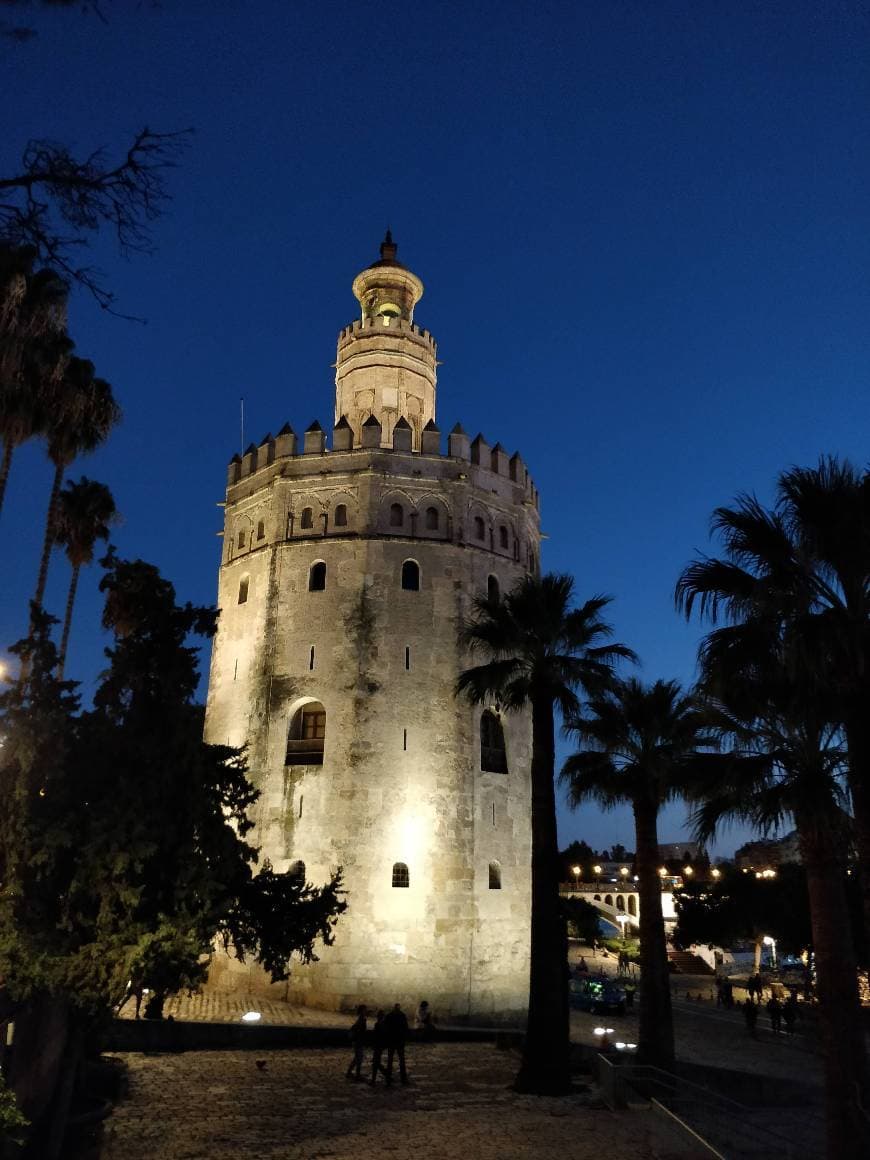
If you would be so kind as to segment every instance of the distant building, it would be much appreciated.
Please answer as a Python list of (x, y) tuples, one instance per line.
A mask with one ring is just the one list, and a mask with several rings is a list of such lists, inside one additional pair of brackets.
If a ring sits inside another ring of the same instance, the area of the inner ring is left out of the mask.
[(785, 864), (799, 864), (801, 861), (797, 831), (793, 831), (779, 839), (762, 839), (744, 844), (735, 853), (735, 865), (742, 870), (761, 870)]
[(659, 855), (663, 863), (673, 862), (686, 863), (694, 863), (700, 861), (707, 861), (708, 857), (705, 849), (700, 843), (691, 841), (672, 843), (660, 843), (658, 847)]

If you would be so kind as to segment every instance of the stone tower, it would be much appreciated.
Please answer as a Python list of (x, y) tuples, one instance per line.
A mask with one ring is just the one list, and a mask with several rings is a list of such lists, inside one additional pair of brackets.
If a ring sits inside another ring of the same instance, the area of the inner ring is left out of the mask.
[[(435, 419), (436, 344), (412, 319), (424, 285), (399, 262), (389, 231), (377, 260), (352, 283), (363, 315), (339, 333), (333, 444), (315, 421), (299, 439), (288, 425), (230, 461), (219, 585), (220, 620), (212, 655), (206, 724), (208, 741), (248, 746), (250, 775), (260, 790), (253, 836), (278, 871), (292, 867), (316, 885), (340, 864), (350, 904), (336, 930), (336, 941), (309, 967), (294, 965), (286, 993), (312, 1005), (344, 1009), (359, 1002), (415, 1004), (425, 996), (441, 1018), (502, 1021), (523, 1015), (528, 994), (530, 881), (530, 723), (527, 716), (471, 707), (453, 695), (457, 675), (470, 662), (457, 645), (457, 629), (475, 593), (507, 591), (521, 575), (537, 570), (540, 535), (537, 492), (520, 457), (453, 427), (444, 455)], [(225, 958), (213, 970), (212, 985), (252, 988), (257, 973)]]

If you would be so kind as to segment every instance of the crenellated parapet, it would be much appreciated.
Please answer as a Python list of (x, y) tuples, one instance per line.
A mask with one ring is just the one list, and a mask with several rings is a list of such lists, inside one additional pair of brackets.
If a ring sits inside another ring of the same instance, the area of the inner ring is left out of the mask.
[(434, 354), (437, 349), (437, 344), (433, 335), (426, 329), (414, 323), (410, 323), (402, 319), (383, 316), (353, 321), (339, 332), (338, 340), (340, 352), (349, 344), (357, 339), (374, 335), (382, 338), (388, 330), (391, 336), (396, 333), (416, 339), (431, 349)]
[[(467, 464), (479, 470), (481, 485), (487, 486), (485, 476), (490, 474), (510, 482), (523, 490), (523, 499), (539, 510), (539, 493), (518, 451), (509, 456), (500, 443), (490, 446), (481, 433), (471, 440), (458, 422), (449, 434), (446, 453), (442, 451), (441, 432), (432, 419), (421, 432), (422, 451), (412, 450), (412, 425), (401, 415), (393, 426), (390, 446), (383, 446), (383, 427), (373, 414), (363, 422), (359, 439), (345, 417), (341, 416), (332, 431), (332, 447), (327, 447), (327, 434), (316, 420), (305, 430), (301, 443), (289, 423), (285, 424), (274, 439), (269, 433), (257, 444), (250, 444), (242, 456), (234, 455), (229, 462), (227, 474), (227, 501), (231, 502), (270, 482), (274, 475), (284, 473), (289, 463), (306, 464), (313, 473), (357, 471), (370, 469), (362, 453), (378, 451), (388, 472), (390, 452), (396, 453), (395, 470), (400, 474), (406, 470), (419, 475), (421, 471), (402, 461), (405, 457), (422, 462), (433, 460)], [(292, 470), (293, 478), (299, 478), (300, 471)]]

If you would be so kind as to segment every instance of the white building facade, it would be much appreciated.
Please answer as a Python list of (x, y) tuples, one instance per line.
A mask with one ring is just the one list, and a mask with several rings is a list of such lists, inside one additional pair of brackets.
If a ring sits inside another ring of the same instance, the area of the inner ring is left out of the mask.
[[(435, 419), (436, 343), (412, 318), (423, 284), (399, 262), (389, 233), (379, 259), (352, 283), (362, 316), (338, 335), (336, 406), (331, 440), (316, 422), (300, 438), (287, 426), (229, 463), (219, 587), (220, 622), (213, 647), (206, 720), (207, 741), (248, 747), (249, 774), (260, 791), (252, 836), (278, 871), (292, 867), (315, 885), (341, 866), (349, 907), (336, 928), (334, 946), (318, 949), (319, 962), (294, 967), (282, 994), (310, 1005), (345, 1010), (360, 1002), (415, 1004), (425, 997), (440, 1017), (512, 1023), (526, 1012), (529, 973), (531, 728), (528, 716), (475, 708), (455, 696), (456, 676), (473, 660), (458, 647), (457, 631), (476, 594), (505, 590), (539, 565), (539, 498), (521, 458), (454, 428), (444, 450)], [(259, 973), (223, 957), (212, 971), (211, 985), (249, 990), (267, 985)]]

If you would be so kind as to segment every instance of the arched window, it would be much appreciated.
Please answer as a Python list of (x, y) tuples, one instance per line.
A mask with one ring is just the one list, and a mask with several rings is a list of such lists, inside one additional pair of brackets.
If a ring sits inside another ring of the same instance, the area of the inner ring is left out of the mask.
[(262, 520), (258, 522), (257, 529), (257, 541), (261, 540), (265, 538), (265, 524)]
[(474, 535), (475, 539), (482, 541), (485, 539), (485, 524), (483, 518), (479, 516), (475, 516), (473, 521)]
[(394, 503), (390, 506), (389, 525), (392, 527), (403, 527), (404, 521), (404, 511), (402, 505), (398, 503)]
[(240, 579), (238, 594), (238, 604), (243, 604), (247, 602), (249, 589), (249, 576), (245, 575)]
[(604, 904), (613, 907), (613, 899), (612, 895), (608, 894), (604, 896)]
[(488, 874), (488, 882), (490, 890), (500, 890), (502, 885), (501, 878), (501, 867), (499, 862), (494, 861), (489, 863)]
[(637, 913), (637, 908), (636, 897), (633, 895), (628, 895), (628, 913), (631, 915), (636, 917)]
[(308, 587), (309, 591), (323, 591), (326, 587), (327, 564), (322, 561), (318, 561), (310, 566)]
[(289, 865), (288, 870), (288, 875), (291, 880), (300, 884), (304, 884), (306, 872), (305, 862), (301, 860), (296, 860)]
[(431, 506), (426, 509), (425, 516), (425, 526), (427, 530), (439, 530), (439, 512), (437, 508), (433, 506)]
[(410, 878), (408, 866), (404, 863), (398, 862), (393, 865), (392, 872), (392, 888), (409, 888), (410, 884)]
[(407, 560), (402, 563), (401, 582), (401, 586), (403, 590), (412, 591), (418, 591), (420, 587), (420, 571), (419, 566), (416, 561), (411, 560)]
[(246, 545), (246, 532), (243, 528), (238, 531), (237, 541), (237, 545), (238, 549), (243, 549)]
[(509, 545), (508, 530), (506, 526), (500, 524), (499, 529), (499, 543), (501, 549), (507, 550)]
[(480, 725), (480, 767), (483, 772), (508, 773), (504, 734), (501, 722), (495, 713), (487, 709), (482, 713)]
[(290, 723), (288, 734), (286, 757), (286, 765), (319, 765), (323, 763), (323, 757), (326, 721), (326, 711), (320, 702), (313, 701), (302, 706), (294, 715)]
[(617, 910), (621, 911), (625, 911), (625, 898), (621, 895), (616, 895), (616, 906)]
[(334, 518), (334, 526), (339, 527), (343, 527), (347, 526), (347, 508), (345, 504), (338, 504), (335, 509)]
[(492, 602), (497, 602), (500, 598), (500, 587), (497, 577), (492, 574), (488, 576), (487, 587), (487, 593), (488, 599)]
[(305, 530), (309, 530), (313, 528), (313, 511), (311, 507), (306, 507), (302, 510), (300, 524), (301, 529)]

